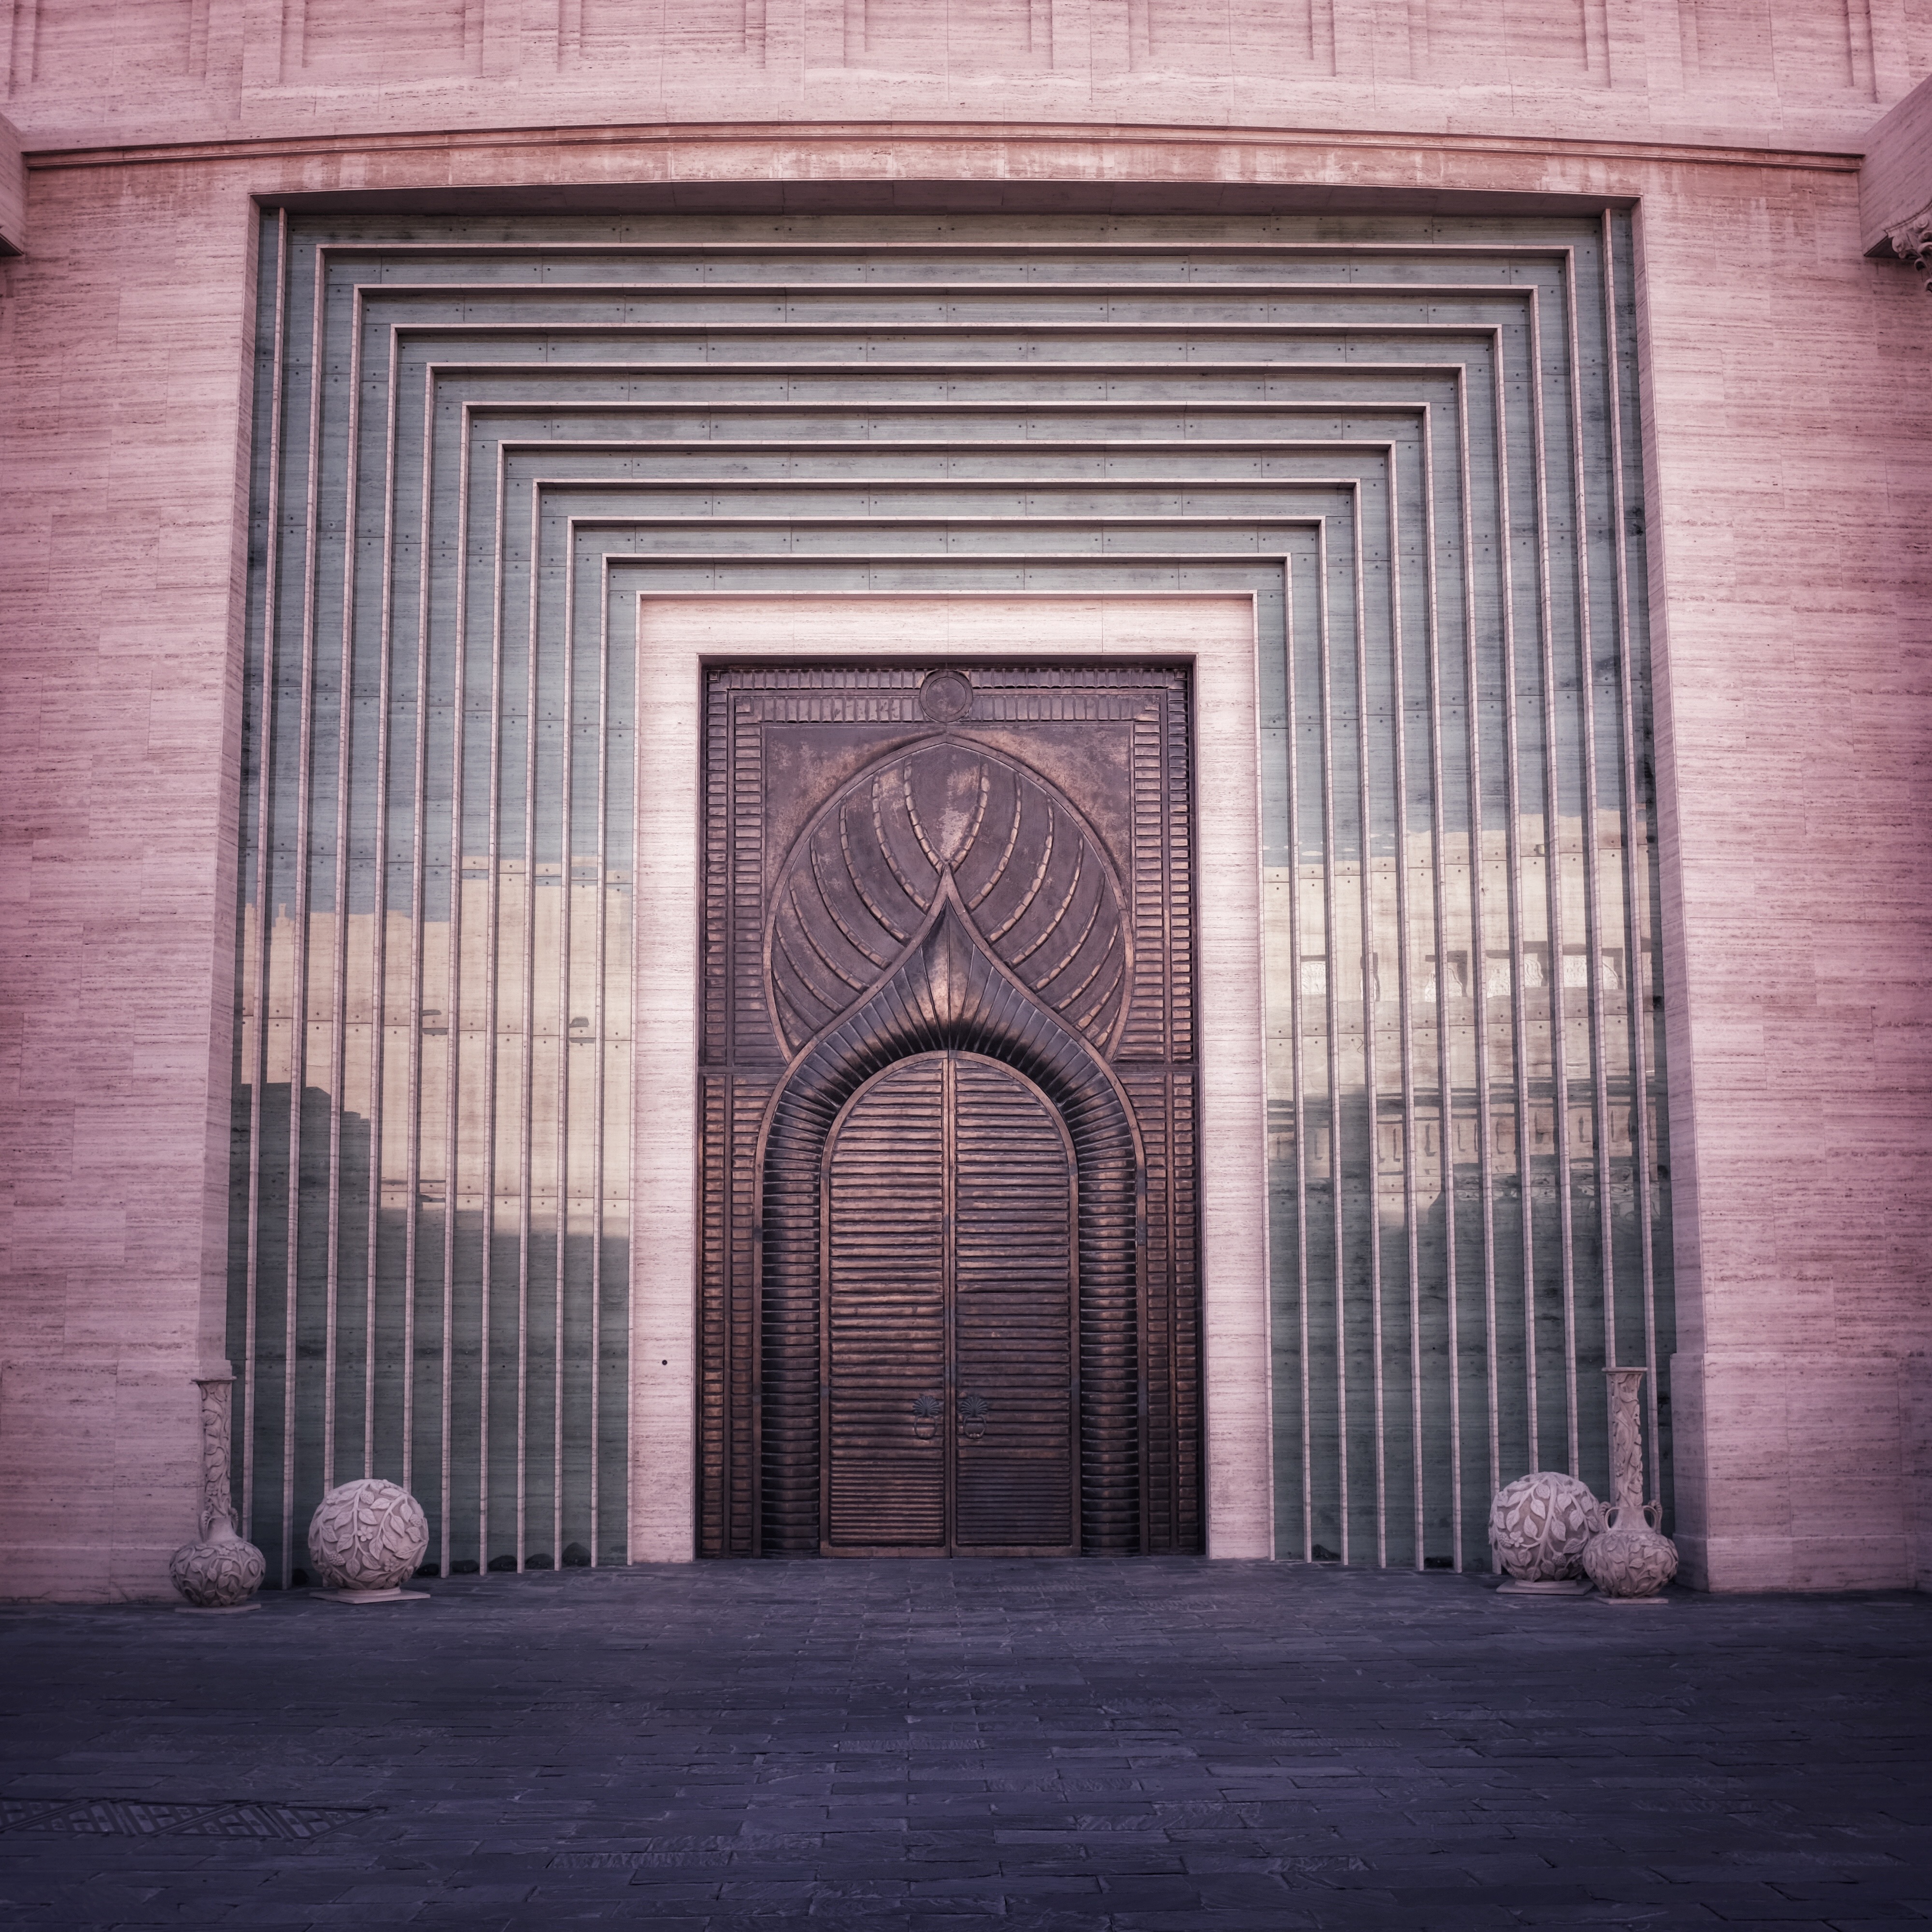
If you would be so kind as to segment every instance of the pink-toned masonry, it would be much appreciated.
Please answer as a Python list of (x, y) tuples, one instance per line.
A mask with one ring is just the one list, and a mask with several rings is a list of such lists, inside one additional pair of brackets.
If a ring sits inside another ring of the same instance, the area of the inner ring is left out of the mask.
[(1932, 202), (1932, 9), (1924, 0), (1492, 4), (1198, 6), (1174, 1), (680, 1), (647, 16), (590, 0), (375, 11), (347, 0), (155, 0), (145, 6), (22, 0), (13, 12), (7, 106), (26, 162), (0, 145), (0, 236), (14, 245), (0, 303), (0, 1592), (51, 1600), (164, 1597), (168, 1552), (194, 1534), (200, 1465), (194, 1374), (224, 1359), (239, 660), (253, 334), (254, 196), (403, 196), (405, 203), (801, 209), (854, 196), (905, 209), (1433, 206), (1443, 196), (1637, 202), (1679, 1352), (1672, 1366), (1679, 1538), (1688, 1579), (1715, 1588), (1888, 1587), (1932, 1582), (1932, 1224), (1927, 757), (1932, 736), (1932, 299), (1861, 215), (1859, 158), (1876, 128), (1886, 205)]

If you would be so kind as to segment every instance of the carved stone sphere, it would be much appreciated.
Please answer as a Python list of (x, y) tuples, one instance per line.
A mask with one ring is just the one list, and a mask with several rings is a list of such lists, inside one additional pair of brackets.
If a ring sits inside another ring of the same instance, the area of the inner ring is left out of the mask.
[(265, 1558), (260, 1549), (230, 1532), (227, 1534), (183, 1545), (173, 1552), (170, 1566), (170, 1581), (190, 1604), (199, 1608), (232, 1608), (242, 1603), (261, 1586), (266, 1571)]
[(1592, 1583), (1604, 1597), (1635, 1599), (1654, 1595), (1677, 1573), (1679, 1557), (1674, 1542), (1649, 1525), (1642, 1516), (1618, 1510), (1612, 1512), (1610, 1527), (1593, 1538), (1584, 1552), (1583, 1565)]
[(1490, 1541), (1498, 1567), (1520, 1582), (1552, 1582), (1577, 1579), (1582, 1573), (1582, 1557), (1592, 1536), (1601, 1531), (1605, 1520), (1600, 1504), (1583, 1483), (1565, 1473), (1537, 1471), (1500, 1489), (1493, 1498), (1489, 1526)]
[(411, 1494), (396, 1484), (380, 1479), (362, 1479), (340, 1485), (325, 1494), (311, 1520), (308, 1543), (311, 1560), (322, 1582), (328, 1587), (359, 1590), (395, 1588), (414, 1574), (428, 1547), (428, 1528), (424, 1510)]

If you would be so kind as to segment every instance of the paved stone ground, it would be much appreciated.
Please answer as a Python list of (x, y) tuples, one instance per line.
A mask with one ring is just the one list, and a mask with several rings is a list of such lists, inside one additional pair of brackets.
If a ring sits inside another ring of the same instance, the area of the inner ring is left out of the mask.
[(1713, 1598), (1675, 1592), (1666, 1610), (1510, 1604), (1474, 1578), (1256, 1564), (1068, 1562), (719, 1564), (433, 1582), (431, 1602), (358, 1611), (291, 1594), (244, 1618), (188, 1618), (157, 1609), (0, 1610), (0, 1919), (26, 1926), (555, 1927), (586, 1923), (746, 1929), (797, 1922), (872, 1928), (1257, 1928), (1665, 1925), (1863, 1928), (1932, 1922), (1932, 1596)]

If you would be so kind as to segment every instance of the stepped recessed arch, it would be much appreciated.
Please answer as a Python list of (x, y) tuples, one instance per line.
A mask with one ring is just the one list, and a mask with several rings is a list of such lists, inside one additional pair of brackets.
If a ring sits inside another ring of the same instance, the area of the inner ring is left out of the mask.
[[(1006, 218), (341, 218), (270, 212), (262, 230), (245, 719), (230, 1347), (244, 1370), (238, 1453), (252, 1534), (287, 1574), (320, 1488), (364, 1469), (408, 1480), (429, 1506), (442, 1564), (625, 1551), (632, 849), (637, 602), (661, 592), (1238, 590), (1256, 599), (1262, 722), (1279, 1546), (1399, 1563), (1477, 1562), (1492, 1481), (1534, 1462), (1592, 1474), (1604, 1452), (1599, 1362), (1663, 1359), (1672, 1337), (1657, 932), (1630, 224), (1602, 215)], [(1667, 1489), (1668, 1414), (1653, 1412), (1654, 1480)]]

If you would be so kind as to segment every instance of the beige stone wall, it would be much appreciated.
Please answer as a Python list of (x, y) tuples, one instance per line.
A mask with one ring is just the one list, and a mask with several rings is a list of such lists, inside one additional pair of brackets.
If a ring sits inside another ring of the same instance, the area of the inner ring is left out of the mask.
[(224, 1351), (227, 1124), (238, 716), (236, 637), (245, 512), (244, 391), (250, 356), (252, 271), (244, 196), (158, 178), (145, 193), (38, 196), (47, 217), (29, 256), (5, 264), (8, 293), (0, 305), (0, 524), (5, 530), (0, 667), (0, 1478), (11, 1592), (148, 1595), (164, 1587), (166, 1552), (192, 1531), (200, 1452), (194, 1372)]
[(1861, 172), (1860, 202), (1862, 239), (1868, 250), (1882, 250), (1889, 243), (1888, 232), (1910, 223), (1932, 220), (1932, 77), (1927, 78), (1886, 113), (1868, 136)]
[(152, 142), (676, 122), (962, 122), (1394, 130), (1544, 140), (1580, 138), (1856, 148), (1867, 126), (1932, 67), (1932, 8), (1925, 0), (11, 0), (5, 76), (10, 112), (40, 146)]
[[(967, 8), (666, 0), (664, 38), (632, 40), (604, 0), (394, 8), (395, 38), (376, 63), (350, 0), (14, 0), (8, 106), (28, 148), (28, 254), (0, 266), (0, 1535), (9, 1594), (104, 1598), (164, 1594), (166, 1551), (191, 1530), (197, 1458), (193, 1372), (222, 1349), (241, 550), (251, 304), (250, 195), (316, 192), (620, 196), (649, 191), (691, 208), (751, 182), (794, 207), (833, 181), (931, 206), (933, 182), (984, 206), (1023, 185), (1034, 203), (1153, 182), (1198, 200), (1322, 207), (1347, 195), (1630, 197), (1640, 200), (1678, 1294), (1678, 1491), (1689, 1573), (1720, 1588), (1898, 1584), (1932, 1574), (1927, 1388), (1932, 1107), (1924, 764), (1932, 731), (1932, 302), (1900, 263), (1862, 257), (1855, 161), (1841, 153), (1932, 64), (1927, 0), (1742, 4), (1611, 0), (1552, 6), (1310, 7), (1304, 63), (1296, 9), (1034, 3), (1025, 51), (1005, 0)], [(924, 120), (1033, 117), (1022, 130), (878, 125), (881, 114)], [(795, 125), (652, 130), (644, 123), (754, 117)], [(190, 152), (104, 152), (115, 142), (182, 141)], [(973, 49), (1003, 49), (1011, 71), (973, 68)]]
[(1685, 1511), (1687, 1555), (1717, 1583), (1779, 1587), (1903, 1581), (1910, 1568), (1904, 1443), (1932, 1320), (1923, 1172), (1932, 1101), (1928, 1052), (1925, 758), (1932, 557), (1932, 391), (1927, 296), (1900, 263), (1851, 264), (1859, 248), (1856, 200), (1746, 175), (1647, 198), (1642, 220), (1653, 607), (1660, 675), (1659, 774), (1666, 792), (1666, 991), (1678, 1280), (1680, 1388), (1707, 1442), (1702, 1513)]

